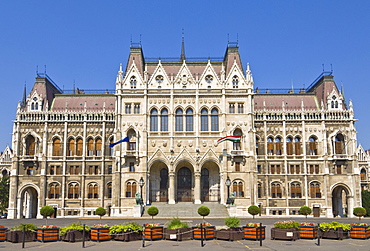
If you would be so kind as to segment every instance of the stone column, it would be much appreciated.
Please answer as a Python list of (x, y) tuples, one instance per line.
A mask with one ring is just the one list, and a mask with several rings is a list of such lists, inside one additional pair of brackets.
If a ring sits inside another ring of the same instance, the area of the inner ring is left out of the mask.
[(200, 182), (201, 178), (201, 173), (199, 172), (195, 172), (194, 175), (195, 179), (194, 186), (194, 204), (201, 204), (201, 197), (200, 199), (201, 191), (201, 186)]
[(354, 217), (353, 212), (354, 204), (354, 200), (353, 196), (347, 196), (347, 204), (348, 218), (350, 218)]
[(169, 184), (168, 193), (169, 199), (168, 204), (175, 204), (175, 174), (174, 172), (170, 172), (169, 175)]

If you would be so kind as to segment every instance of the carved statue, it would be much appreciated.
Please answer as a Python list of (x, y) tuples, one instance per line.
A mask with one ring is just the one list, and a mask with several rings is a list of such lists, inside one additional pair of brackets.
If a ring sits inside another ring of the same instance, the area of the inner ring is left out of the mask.
[(141, 205), (142, 201), (141, 203), (141, 194), (138, 192), (137, 191), (135, 195), (136, 205)]

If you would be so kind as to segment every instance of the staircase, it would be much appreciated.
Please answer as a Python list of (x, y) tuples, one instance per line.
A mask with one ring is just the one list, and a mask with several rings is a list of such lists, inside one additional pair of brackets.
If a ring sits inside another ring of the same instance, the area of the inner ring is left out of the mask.
[(146, 207), (144, 212), (143, 217), (151, 217), (147, 213), (147, 209), (151, 206), (156, 206), (158, 208), (159, 212), (156, 217), (171, 218), (176, 217), (183, 218), (187, 218), (200, 217), (197, 211), (200, 206), (207, 206), (210, 210), (210, 214), (206, 217), (216, 217), (225, 218), (229, 216), (225, 205), (220, 204), (217, 202), (205, 202), (202, 204), (194, 204), (191, 202), (182, 202), (175, 204), (168, 204), (165, 202), (153, 202), (152, 205)]

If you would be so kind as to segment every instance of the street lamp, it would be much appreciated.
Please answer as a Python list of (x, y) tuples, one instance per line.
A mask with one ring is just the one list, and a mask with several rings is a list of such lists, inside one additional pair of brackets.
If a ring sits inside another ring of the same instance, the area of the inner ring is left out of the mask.
[(141, 206), (143, 204), (142, 189), (145, 183), (143, 177), (141, 177), (139, 181), (140, 191), (140, 200), (141, 204), (140, 202)]
[(227, 177), (225, 184), (227, 187), (227, 200), (226, 204), (231, 204), (230, 195), (230, 191), (231, 181), (229, 177)]

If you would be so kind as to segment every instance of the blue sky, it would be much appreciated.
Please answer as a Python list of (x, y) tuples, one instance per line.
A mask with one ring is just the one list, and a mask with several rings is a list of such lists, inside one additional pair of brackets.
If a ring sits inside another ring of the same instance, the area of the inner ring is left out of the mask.
[(108, 1), (87, 0), (71, 1), (0, 1), (0, 80), (2, 105), (3, 109), (0, 115), (0, 151), (11, 144), (12, 121), (15, 117), (17, 104), (22, 98), (24, 84), (29, 92), (34, 82), (37, 65), (39, 72), (44, 72), (45, 64), (47, 73), (62, 89), (69, 90), (73, 88), (73, 84), (80, 89), (114, 89), (116, 76), (120, 63), (126, 64), (129, 51), (130, 41), (139, 42), (141, 37), (145, 57), (176, 57), (180, 56), (182, 28), (185, 33), (185, 48), (187, 57), (223, 57), (228, 41), (238, 41), (243, 64), (250, 63), (256, 87), (263, 88), (290, 88), (293, 82), (294, 87), (306, 87), (322, 72), (324, 63), (325, 70), (330, 70), (332, 64), (335, 80), (340, 89), (343, 84), (346, 100), (352, 99), (354, 104), (358, 142), (366, 149), (370, 148), (370, 138), (368, 104), (370, 89), (368, 82), (368, 72), (370, 68), (370, 1), (337, 1), (314, 0), (254, 1), (250, 0), (218, 1), (160, 1), (137, 0), (133, 1), (112, 0)]

